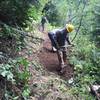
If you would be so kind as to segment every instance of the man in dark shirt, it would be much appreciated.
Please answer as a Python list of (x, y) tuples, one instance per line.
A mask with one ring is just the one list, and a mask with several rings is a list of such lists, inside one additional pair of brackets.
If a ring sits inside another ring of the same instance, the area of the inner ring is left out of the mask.
[(42, 31), (44, 31), (44, 27), (46, 22), (48, 22), (47, 18), (45, 17), (47, 16), (42, 16), (41, 21)]
[(71, 42), (69, 40), (69, 34), (68, 33), (72, 32), (74, 30), (74, 26), (71, 24), (67, 24), (65, 28), (61, 29), (56, 29), (50, 32), (48, 32), (48, 35), (51, 41), (52, 49), (54, 52), (57, 51), (58, 58), (60, 67), (63, 68), (66, 62), (66, 50), (65, 45), (67, 40), (68, 45), (71, 45)]

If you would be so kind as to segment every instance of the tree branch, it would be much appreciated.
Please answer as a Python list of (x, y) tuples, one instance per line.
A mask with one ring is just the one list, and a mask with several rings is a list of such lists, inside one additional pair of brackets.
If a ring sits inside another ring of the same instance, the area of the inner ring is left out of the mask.
[[(81, 15), (83, 16), (81, 16), (79, 25), (75, 35), (71, 41), (72, 42), (73, 42), (77, 35), (81, 26), (84, 14)], [(83, 7), (82, 12), (83, 13), (86, 6), (86, 2)]]

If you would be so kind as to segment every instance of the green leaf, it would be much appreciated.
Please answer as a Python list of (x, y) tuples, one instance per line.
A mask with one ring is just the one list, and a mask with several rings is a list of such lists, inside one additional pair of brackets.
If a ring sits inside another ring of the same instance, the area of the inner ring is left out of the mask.
[(7, 78), (8, 80), (12, 80), (13, 78), (13, 74), (9, 71), (7, 74)]
[(19, 96), (17, 96), (12, 99), (14, 100), (18, 100)]
[(28, 97), (30, 93), (30, 90), (29, 89), (25, 89), (22, 94), (23, 94), (24, 97)]
[(4, 70), (6, 71), (4, 71), (0, 74), (4, 77), (6, 77), (6, 76), (8, 72), (9, 71)]

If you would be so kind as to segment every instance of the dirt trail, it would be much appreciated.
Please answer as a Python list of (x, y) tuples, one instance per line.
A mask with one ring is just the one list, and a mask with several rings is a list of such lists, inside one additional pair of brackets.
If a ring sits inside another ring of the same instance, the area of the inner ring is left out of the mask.
[[(48, 34), (44, 34), (45, 39), (44, 40), (46, 41), (43, 42), (43, 46), (40, 51), (38, 55), (41, 65), (42, 63), (43, 65), (48, 71), (53, 72), (59, 75), (59, 70), (58, 72), (59, 68), (58, 63), (59, 65), (57, 55), (58, 54), (51, 52), (51, 46), (50, 41), (47, 35)], [(65, 76), (63, 77), (68, 79), (71, 78), (73, 75), (73, 68), (69, 63), (68, 65), (68, 60), (67, 62), (65, 70), (65, 73), (62, 75), (60, 76)]]

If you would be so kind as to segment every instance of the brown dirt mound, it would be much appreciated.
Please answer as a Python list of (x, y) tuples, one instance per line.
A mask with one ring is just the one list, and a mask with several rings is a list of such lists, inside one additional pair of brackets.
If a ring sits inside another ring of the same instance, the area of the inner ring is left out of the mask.
[[(51, 46), (49, 38), (48, 38), (46, 34), (45, 39), (44, 43), (43, 41), (43, 46), (40, 51), (38, 55), (40, 60), (40, 64), (41, 62), (45, 68), (51, 72), (53, 72), (59, 74), (59, 71), (58, 71), (60, 68), (58, 64), (59, 64), (58, 60), (57, 55), (56, 53), (51, 52)], [(66, 71), (60, 76), (65, 76), (63, 77), (68, 79), (72, 77), (74, 72), (73, 73), (73, 68), (68, 62), (68, 60), (65, 68), (64, 70)]]

